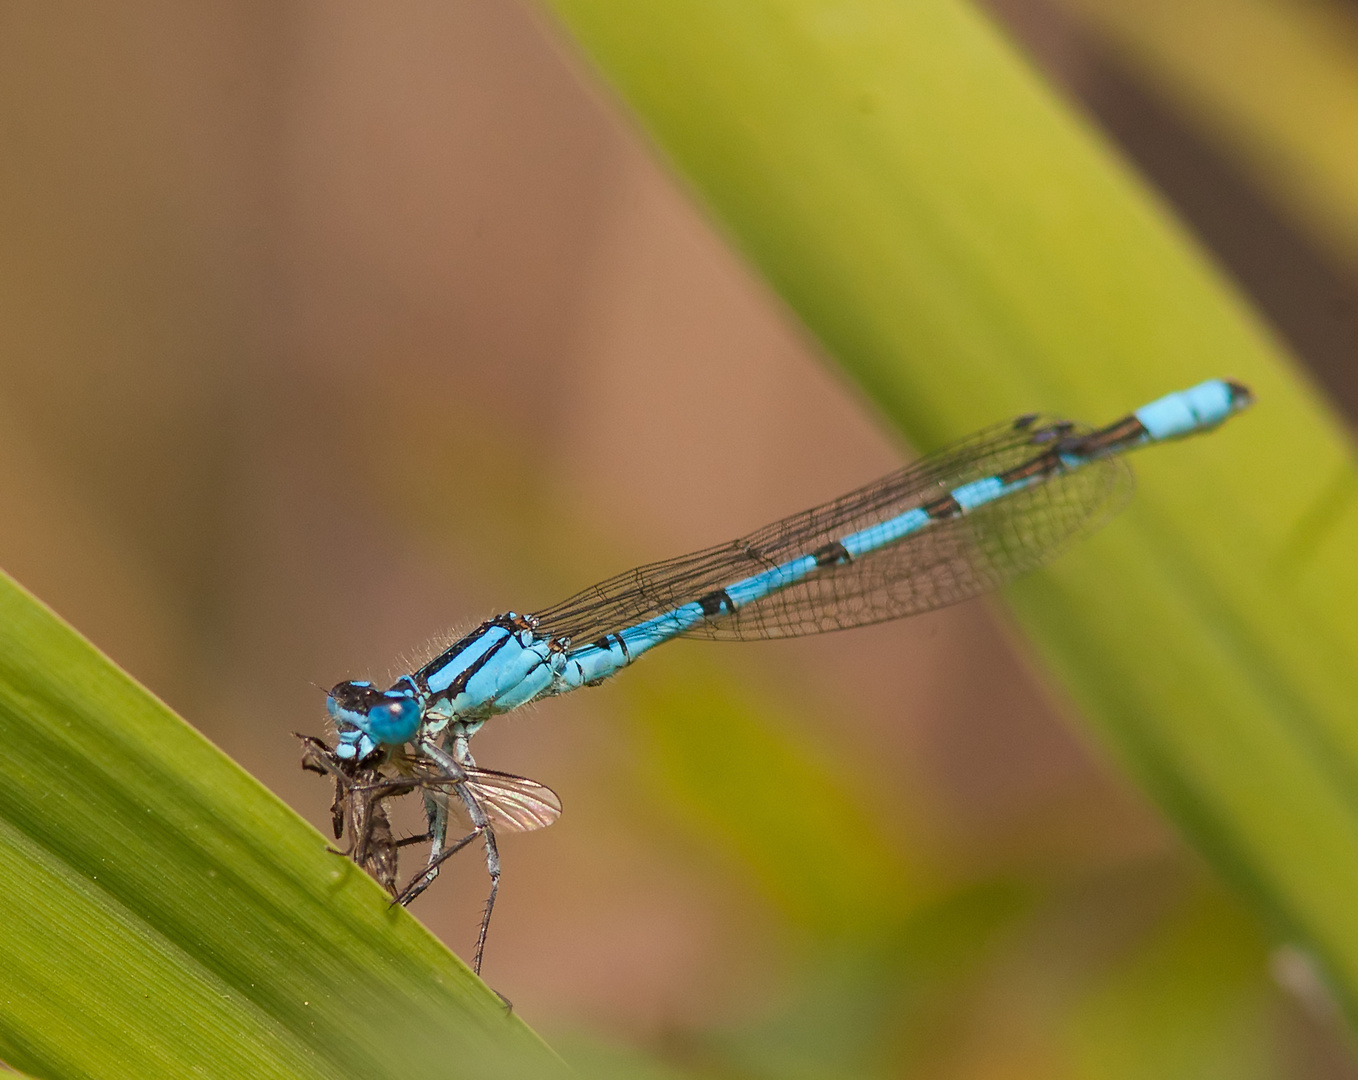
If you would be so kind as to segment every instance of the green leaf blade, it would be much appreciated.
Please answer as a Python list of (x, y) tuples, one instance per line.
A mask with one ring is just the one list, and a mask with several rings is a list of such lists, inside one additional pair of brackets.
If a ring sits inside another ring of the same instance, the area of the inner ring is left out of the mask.
[(328, 852), (315, 832), (14, 584), (1, 580), (0, 602), (0, 863), (10, 914), (0, 925), (0, 1000), (0, 1058), (37, 1076), (314, 1076), (423, 1076), (457, 1061), (490, 1075), (552, 1075), (561, 1064), (474, 976), (352, 864)]

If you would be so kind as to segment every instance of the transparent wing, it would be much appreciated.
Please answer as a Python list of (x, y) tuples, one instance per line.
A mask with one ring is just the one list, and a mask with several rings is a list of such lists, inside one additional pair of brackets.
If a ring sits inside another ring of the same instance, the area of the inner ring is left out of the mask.
[(511, 774), (477, 768), (468, 770), (468, 786), (485, 811), (492, 824), (510, 831), (533, 831), (548, 827), (560, 817), (562, 810), (560, 798), (553, 790), (533, 780)]
[(748, 605), (711, 625), (700, 623), (685, 634), (718, 639), (791, 636), (850, 628), (938, 609), (987, 592), (1051, 560), (1077, 538), (1097, 529), (1126, 504), (1135, 484), (1124, 461), (1105, 459), (988, 505), (961, 517), (940, 521), (918, 535), (862, 557), (847, 566), (826, 568), (783, 590)]
[[(518, 832), (534, 831), (550, 826), (561, 816), (562, 808), (559, 796), (549, 787), (527, 778), (494, 770), (463, 766), (469, 791), (481, 806), (492, 824), (501, 829)], [(468, 824), (465, 811), (454, 790), (457, 783), (444, 775), (431, 763), (418, 759), (408, 759), (404, 766), (414, 770), (414, 775), (403, 777), (404, 791), (396, 791), (398, 783), (392, 782), (393, 794), (420, 788), (431, 793), (448, 808), (455, 819)]]
[[(1133, 489), (1131, 472), (1122, 460), (1106, 456), (958, 517), (940, 520), (890, 546), (847, 563), (824, 567), (797, 583), (731, 613), (704, 620), (684, 631), (684, 636), (729, 639), (790, 637), (869, 624), (938, 608), (985, 592), (1051, 559), (1077, 537), (1095, 529), (1122, 507)], [(1052, 417), (1026, 417), (986, 430), (836, 500), (779, 521), (726, 544), (625, 572), (534, 615), (541, 633), (588, 643), (665, 613), (717, 590), (930, 502), (966, 483), (1011, 471), (1049, 453), (1055, 440), (1076, 440), (1090, 430)]]

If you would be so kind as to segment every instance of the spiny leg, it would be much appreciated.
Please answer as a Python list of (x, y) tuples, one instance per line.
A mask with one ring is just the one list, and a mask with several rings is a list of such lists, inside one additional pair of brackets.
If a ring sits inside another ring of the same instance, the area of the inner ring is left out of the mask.
[(484, 910), (474, 955), (473, 971), (479, 975), (489, 926), (498, 891), (500, 875), (500, 865), (497, 847), (493, 830), (488, 825), (482, 830), (487, 862), (487, 867), (491, 880), (491, 887)]
[[(491, 880), (491, 887), (484, 910), (474, 955), (473, 970), (479, 975), (489, 926), (497, 896), (500, 877), (500, 864), (495, 834), (478, 800), (474, 798), (466, 785), (458, 785), (458, 791), (473, 818), (473, 823), (478, 825), (482, 833), (488, 873)], [(474, 769), (476, 765), (469, 748), (468, 739), (464, 734), (454, 738), (453, 753), (458, 763), (464, 767)]]

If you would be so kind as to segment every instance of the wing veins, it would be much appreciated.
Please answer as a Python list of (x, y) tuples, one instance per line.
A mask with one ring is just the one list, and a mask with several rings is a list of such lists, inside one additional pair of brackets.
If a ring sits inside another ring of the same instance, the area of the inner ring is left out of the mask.
[[(1083, 530), (1083, 522), (1102, 521), (1129, 471), (1123, 463), (1107, 457), (961, 517), (937, 522), (926, 530), (851, 563), (822, 568), (798, 584), (748, 604), (735, 613), (702, 621), (684, 631), (684, 636), (716, 638), (785, 637), (855, 626), (931, 609), (981, 592), (1043, 562)], [(1037, 417), (1022, 426), (1013, 421), (988, 429), (837, 499), (773, 523), (727, 543), (627, 571), (534, 614), (540, 632), (579, 643), (591, 642), (694, 601), (709, 593), (935, 499), (967, 482), (1003, 473), (1040, 455), (1052, 433), (1078, 435), (1089, 430), (1052, 417)], [(985, 527), (1022, 525), (1025, 513), (1033, 519), (1044, 507), (1031, 493), (1047, 491), (1048, 510), (1061, 509), (1056, 533), (1008, 556), (986, 549)], [(900, 586), (913, 580), (926, 583), (931, 576), (953, 579), (947, 588), (915, 589), (915, 598), (900, 598)], [(875, 591), (881, 594), (873, 603), (863, 600)]]

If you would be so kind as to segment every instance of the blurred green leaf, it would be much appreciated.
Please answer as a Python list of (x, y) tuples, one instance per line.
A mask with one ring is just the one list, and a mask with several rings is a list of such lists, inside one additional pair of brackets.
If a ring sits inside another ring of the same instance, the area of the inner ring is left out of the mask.
[(1182, 905), (1144, 941), (1122, 959), (1072, 1011), (1070, 1027), (1074, 1056), (1090, 1080), (1247, 1080), (1276, 1075), (1265, 982), (1260, 978), (1267, 949), (1256, 924), (1216, 888), (1200, 883)]
[(724, 850), (782, 910), (792, 924), (810, 931), (815, 938), (872, 943), (889, 936), (942, 886), (942, 876), (923, 851), (903, 843), (904, 822), (891, 831), (871, 809), (864, 789), (829, 752), (816, 753), (817, 738), (789, 710), (762, 705), (710, 662), (693, 655), (668, 662), (658, 656), (632, 673), (624, 688), (646, 775), (645, 786), (693, 831)]
[[(1333, 418), (1151, 196), (1005, 46), (984, 18), (956, 0), (914, 2), (554, 0), (558, 13), (739, 246), (884, 413), (925, 449), (993, 420), (1038, 406), (1104, 422), (1155, 396), (1214, 375), (1235, 375), (1257, 390), (1260, 407), (1215, 435), (1141, 456), (1142, 489), (1129, 512), (1092, 542), (1009, 592), (1016, 614), (1051, 671), (1184, 829), (1287, 935), (1317, 955), (1351, 1012), (1358, 997), (1358, 733), (1350, 719), (1358, 691), (1358, 569), (1350, 555), (1358, 541), (1353, 498), (1329, 515), (1334, 490), (1352, 491), (1350, 449)], [(1296, 534), (1322, 510), (1326, 527), (1299, 546)]]
[(1184, 113), (1196, 121), (1204, 136), (1234, 155), (1316, 241), (1358, 270), (1358, 155), (1354, 151), (1354, 132), (1358, 130), (1358, 18), (1352, 5), (1328, 0), (1061, 0), (1062, 5), (1093, 25)]
[(446, 1074), (451, 1062), (478, 1076), (551, 1076), (563, 1071), (559, 1062), (470, 971), (351, 863), (330, 853), (316, 832), (7, 578), (0, 578), (0, 878), (6, 910), (0, 933), (0, 1059), (39, 1077), (403, 1077)]
[(914, 1075), (933, 1075), (955, 1049), (956, 1035), (969, 1014), (967, 996), (988, 973), (1001, 944), (1011, 939), (1019, 916), (1029, 913), (1035, 891), (1013, 883), (990, 882), (954, 888), (935, 902), (900, 910), (894, 926), (882, 929), (877, 939), (809, 952), (788, 992), (764, 1017), (706, 1035), (704, 1045), (717, 1060), (746, 1069), (751, 1076), (825, 1080), (836, 1077)]

